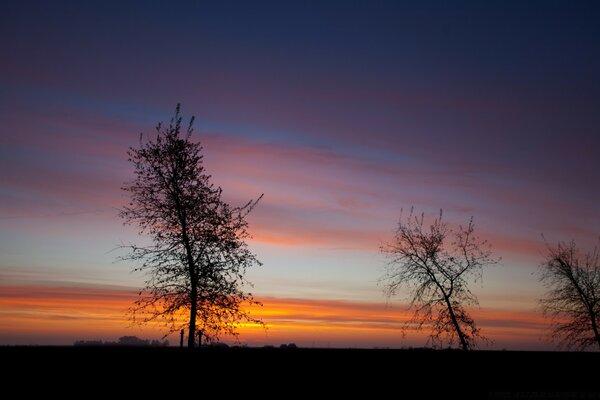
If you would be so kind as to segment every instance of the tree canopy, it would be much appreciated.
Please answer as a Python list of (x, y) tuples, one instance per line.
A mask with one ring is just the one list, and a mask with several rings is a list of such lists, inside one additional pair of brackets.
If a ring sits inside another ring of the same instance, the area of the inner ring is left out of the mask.
[(492, 256), (490, 245), (476, 236), (472, 218), (465, 227), (459, 226), (457, 230), (451, 228), (449, 224), (442, 219), (442, 213), (427, 227), (424, 215), (416, 216), (412, 210), (406, 219), (401, 216), (392, 242), (381, 247), (382, 252), (387, 255), (389, 261), (384, 275), (381, 280), (384, 285), (384, 293), (389, 297), (393, 297), (405, 286), (410, 292), (410, 308), (414, 311), (412, 319), (405, 329), (415, 328), (422, 329), (426, 324), (430, 329), (430, 338), (435, 346), (445, 343), (452, 344), (458, 342), (464, 351), (474, 347), (478, 339), (484, 339), (466, 307), (479, 304), (477, 298), (470, 290), (468, 284), (470, 278), (481, 278), (483, 267), (498, 262)]
[(550, 318), (552, 323), (552, 338), (558, 341), (561, 346), (582, 350), (594, 346), (600, 346), (600, 253), (597, 248), (591, 252), (583, 254), (577, 247), (574, 241), (569, 243), (560, 243), (556, 246), (548, 246), (546, 257), (541, 266), (541, 272), (540, 279), (547, 289), (545, 296), (541, 301), (542, 308), (546, 316)]
[(249, 237), (247, 217), (263, 196), (236, 207), (229, 205), (223, 198), (222, 189), (211, 184), (211, 176), (206, 173), (203, 163), (202, 145), (192, 139), (194, 117), (190, 121), (186, 130), (182, 133), (182, 118), (179, 104), (169, 126), (158, 124), (155, 137), (140, 136), (139, 147), (128, 149), (129, 160), (134, 168), (135, 178), (122, 188), (130, 195), (130, 202), (119, 212), (125, 223), (137, 226), (140, 234), (150, 239), (150, 244), (130, 245), (128, 255), (122, 258), (136, 262), (135, 271), (141, 271), (146, 275), (145, 285), (131, 310), (135, 322), (159, 321), (168, 327), (167, 334), (188, 326), (188, 346), (193, 347), (197, 329), (208, 340), (218, 340), (222, 334), (237, 335), (236, 325), (243, 320), (261, 323), (248, 312), (248, 305), (259, 304), (246, 289), (250, 285), (244, 276), (247, 268), (261, 264), (246, 242)]

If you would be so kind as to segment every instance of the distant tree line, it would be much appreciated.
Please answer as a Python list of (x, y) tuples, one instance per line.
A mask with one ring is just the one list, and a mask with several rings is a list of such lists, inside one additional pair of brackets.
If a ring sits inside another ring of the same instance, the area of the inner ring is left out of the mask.
[(165, 340), (161, 341), (157, 340), (142, 339), (135, 336), (122, 336), (116, 341), (88, 340), (81, 340), (74, 342), (74, 346), (110, 346), (139, 347), (169, 347), (169, 341)]

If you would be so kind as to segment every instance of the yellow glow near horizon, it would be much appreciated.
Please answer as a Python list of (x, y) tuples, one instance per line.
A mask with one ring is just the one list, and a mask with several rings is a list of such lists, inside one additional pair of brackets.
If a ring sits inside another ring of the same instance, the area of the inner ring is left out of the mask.
[[(161, 338), (166, 331), (164, 323), (154, 322), (141, 326), (133, 325), (126, 313), (137, 296), (130, 290), (20, 286), (3, 287), (0, 296), (0, 339), (6, 344), (23, 343), (22, 337), (43, 345), (45, 340), (55, 344), (69, 344), (76, 340), (113, 340), (122, 335), (135, 335), (152, 338)], [(241, 322), (237, 324), (240, 342), (253, 345), (274, 344), (291, 342), (308, 343), (332, 343), (336, 346), (364, 346), (369, 347), (377, 345), (397, 347), (426, 342), (427, 331), (407, 330), (404, 338), (401, 329), (410, 316), (404, 308), (386, 308), (382, 303), (364, 303), (330, 300), (262, 298), (263, 307), (253, 306), (249, 309), (253, 316), (262, 320), (265, 326), (254, 322)], [(518, 312), (507, 310), (474, 310), (474, 316), (489, 337), (508, 344), (522, 340), (532, 341), (539, 336), (543, 321), (540, 315), (524, 311)], [(170, 340), (178, 340), (176, 333)]]

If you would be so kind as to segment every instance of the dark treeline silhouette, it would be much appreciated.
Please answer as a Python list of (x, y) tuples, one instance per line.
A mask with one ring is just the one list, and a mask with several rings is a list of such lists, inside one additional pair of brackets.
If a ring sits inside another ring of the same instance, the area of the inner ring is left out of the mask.
[(145, 285), (131, 310), (134, 322), (160, 321), (166, 325), (168, 333), (177, 332), (187, 325), (189, 349), (194, 347), (196, 335), (204, 342), (217, 341), (221, 334), (236, 335), (237, 322), (245, 320), (257, 323), (263, 323), (250, 315), (245, 306), (258, 303), (246, 289), (249, 284), (245, 278), (245, 269), (261, 263), (249, 249), (245, 241), (249, 236), (246, 218), (261, 198), (250, 201), (239, 207), (233, 207), (223, 200), (221, 188), (213, 185), (203, 166), (202, 145), (192, 140), (193, 116), (183, 133), (180, 105), (177, 105), (175, 115), (168, 126), (157, 125), (155, 137), (145, 138), (141, 135), (139, 147), (129, 149), (129, 160), (134, 166), (135, 179), (123, 188), (130, 196), (130, 201), (120, 214), (126, 223), (137, 226), (141, 235), (151, 238), (151, 245), (128, 245), (129, 254), (122, 259), (133, 260), (137, 265), (134, 270), (146, 273)]
[(140, 347), (165, 347), (169, 346), (169, 341), (167, 340), (162, 341), (156, 340), (141, 339), (136, 336), (121, 336), (116, 342), (112, 341), (92, 340), (81, 340), (74, 342), (74, 346), (79, 346), (77, 347), (85, 346), (89, 347), (100, 346), (117, 346)]

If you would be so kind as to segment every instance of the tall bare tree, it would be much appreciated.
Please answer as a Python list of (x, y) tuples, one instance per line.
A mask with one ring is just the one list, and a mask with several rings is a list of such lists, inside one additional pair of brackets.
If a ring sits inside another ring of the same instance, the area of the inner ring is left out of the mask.
[(129, 161), (134, 165), (135, 179), (122, 188), (130, 194), (130, 202), (120, 213), (126, 224), (138, 226), (140, 234), (149, 237), (149, 244), (127, 246), (130, 251), (123, 259), (136, 261), (135, 270), (146, 274), (145, 285), (131, 310), (135, 322), (159, 321), (166, 325), (168, 334), (188, 326), (188, 347), (194, 347), (196, 333), (199, 329), (206, 340), (218, 340), (221, 334), (235, 334), (238, 321), (246, 320), (261, 323), (250, 315), (244, 305), (258, 304), (245, 288), (249, 283), (245, 278), (246, 268), (260, 264), (245, 242), (249, 236), (246, 218), (261, 198), (251, 201), (240, 207), (232, 207), (223, 200), (221, 188), (213, 185), (204, 169), (201, 144), (191, 140), (194, 117), (190, 121), (186, 131), (182, 133), (180, 106), (177, 105), (175, 116), (168, 126), (157, 125), (155, 138), (145, 138), (141, 134), (139, 147), (128, 149)]
[(591, 252), (582, 254), (573, 241), (569, 243), (560, 243), (555, 247), (547, 246), (546, 258), (541, 266), (540, 280), (548, 290), (541, 303), (545, 315), (552, 320), (552, 338), (558, 341), (561, 346), (582, 350), (594, 346), (600, 346), (600, 254), (597, 247)]
[(384, 285), (384, 293), (390, 298), (396, 295), (403, 286), (410, 290), (410, 308), (414, 313), (405, 329), (416, 326), (420, 330), (425, 325), (431, 328), (430, 339), (434, 346), (446, 343), (452, 345), (457, 342), (464, 351), (476, 346), (477, 339), (483, 339), (475, 322), (465, 307), (479, 304), (477, 298), (468, 288), (470, 278), (481, 279), (483, 266), (497, 263), (498, 259), (492, 258), (490, 244), (475, 237), (472, 218), (466, 227), (460, 226), (456, 231), (442, 220), (442, 212), (426, 227), (424, 215), (416, 216), (412, 210), (406, 219), (401, 215), (393, 242), (381, 247), (381, 251), (387, 255), (389, 260), (385, 273), (381, 280)]

